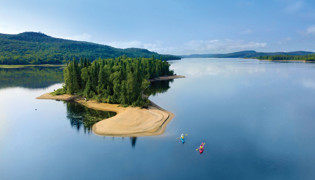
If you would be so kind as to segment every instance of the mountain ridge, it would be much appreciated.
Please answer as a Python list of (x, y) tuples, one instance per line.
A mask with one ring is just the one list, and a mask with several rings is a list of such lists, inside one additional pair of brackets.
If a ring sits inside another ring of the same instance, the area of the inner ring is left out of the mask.
[(262, 56), (281, 55), (305, 55), (314, 54), (315, 52), (307, 51), (300, 51), (282, 52), (259, 52), (252, 50), (246, 50), (244, 51), (239, 51), (230, 53), (222, 54), (199, 54), (183, 55), (180, 57), (185, 58), (252, 58)]
[(146, 49), (136, 48), (129, 48), (123, 49), (91, 42), (70, 40), (67, 39), (57, 38), (38, 32), (24, 32), (17, 34), (0, 34), (0, 64), (58, 64), (65, 63), (74, 58), (86, 58), (90, 60), (94, 60), (98, 58), (113, 58), (125, 55), (132, 58), (141, 57), (149, 58), (153, 56), (158, 59), (167, 60), (175, 60), (181, 58), (178, 56), (160, 54)]

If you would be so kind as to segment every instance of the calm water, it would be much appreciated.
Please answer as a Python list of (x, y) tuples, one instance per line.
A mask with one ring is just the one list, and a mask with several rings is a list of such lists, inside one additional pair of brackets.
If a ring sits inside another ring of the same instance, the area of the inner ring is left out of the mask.
[[(186, 75), (186, 79), (177, 79), (172, 82), (153, 85), (157, 90), (151, 93), (150, 99), (177, 115), (168, 125), (165, 133), (161, 136), (132, 138), (104, 137), (96, 135), (89, 131), (83, 120), (91, 116), (96, 118), (114, 115), (109, 113), (99, 115), (98, 112), (90, 112), (60, 101), (46, 100), (36, 100), (35, 97), (62, 86), (59, 82), (45, 77), (42, 86), (28, 86), (39, 82), (28, 77), (29, 83), (23, 83), (17, 79), (9, 81), (0, 77), (0, 164), (0, 179), (146, 179), (249, 179), (299, 179), (308, 180), (315, 179), (315, 64), (266, 62), (254, 60), (234, 59), (185, 59), (171, 63), (177, 74)], [(176, 139), (182, 131), (188, 134), (186, 143), (182, 144)], [(195, 150), (202, 141), (206, 142), (204, 154), (200, 155)]]

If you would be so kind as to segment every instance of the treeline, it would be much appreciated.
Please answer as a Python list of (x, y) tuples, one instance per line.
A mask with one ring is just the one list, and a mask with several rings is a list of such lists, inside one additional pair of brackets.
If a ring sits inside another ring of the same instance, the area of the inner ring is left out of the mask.
[(80, 62), (73, 59), (64, 70), (64, 81), (65, 83), (63, 89), (57, 90), (56, 94), (60, 94), (64, 93), (71, 94), (77, 94), (89, 99), (95, 99), (100, 102), (112, 103), (125, 105), (140, 106), (144, 106), (149, 101), (142, 96), (144, 90), (148, 87), (150, 83), (148, 79), (154, 78), (160, 76), (173, 75), (173, 71), (169, 69), (170, 64), (165, 61), (155, 59), (154, 57), (150, 58), (129, 58), (124, 56), (113, 59), (101, 59), (91, 62), (86, 59), (81, 59)]
[(266, 60), (300, 60), (311, 61), (315, 61), (315, 55), (313, 54), (309, 55), (277, 55), (265, 56), (261, 56), (257, 57), (257, 59)]
[(135, 48), (129, 48), (125, 49), (115, 48), (110, 46), (86, 42), (68, 40), (64, 39), (54, 38), (41, 33), (30, 32), (26, 32), (16, 35), (0, 34), (0, 64), (12, 65), (19, 64), (59, 64), (66, 63), (70, 60), (74, 58), (86, 58), (93, 60), (100, 58), (115, 58), (124, 55), (128, 57), (142, 57), (149, 58), (153, 56), (159, 59), (166, 60), (181, 59), (177, 56), (168, 55), (164, 55), (149, 51), (145, 49)]

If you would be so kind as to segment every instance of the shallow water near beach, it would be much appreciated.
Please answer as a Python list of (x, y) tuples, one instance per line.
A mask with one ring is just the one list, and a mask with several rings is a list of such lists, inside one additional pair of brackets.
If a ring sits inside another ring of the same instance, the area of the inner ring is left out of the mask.
[[(112, 179), (224, 179), (304, 179), (302, 180), (315, 179), (315, 78), (315, 63), (285, 63), (253, 60), (249, 59), (184, 59), (172, 62), (171, 68), (178, 74), (187, 76), (185, 78), (152, 85), (152, 89), (148, 91), (151, 100), (176, 115), (168, 125), (163, 135), (150, 137), (132, 137), (128, 138), (99, 136), (90, 131), (91, 122), (84, 119), (92, 119), (96, 121), (103, 117), (110, 117), (115, 114), (86, 110), (82, 107), (53, 100), (36, 100), (37, 96), (61, 87), (62, 69), (58, 68), (15, 70), (0, 70), (0, 179)], [(204, 153), (200, 155), (196, 150), (202, 141), (206, 143)], [(184, 145), (177, 138), (182, 132), (188, 134)]]

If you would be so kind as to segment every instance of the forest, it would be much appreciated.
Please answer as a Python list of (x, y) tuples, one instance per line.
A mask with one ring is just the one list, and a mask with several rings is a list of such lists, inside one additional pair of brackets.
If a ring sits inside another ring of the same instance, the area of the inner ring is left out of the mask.
[(257, 57), (257, 59), (266, 60), (300, 60), (311, 61), (315, 61), (315, 55), (313, 54), (309, 54), (311, 55), (277, 55), (265, 56), (261, 56)]
[(141, 57), (150, 58), (153, 54), (157, 59), (170, 60), (180, 59), (180, 57), (171, 55), (164, 55), (144, 49), (136, 48), (132, 48), (122, 49), (100, 44), (56, 38), (47, 35), (42, 33), (32, 32), (24, 32), (16, 35), (4, 34), (0, 34), (0, 64), (14, 65), (19, 64), (19, 65), (32, 64), (66, 64), (70, 60), (74, 58), (86, 58), (93, 60), (100, 58), (113, 58), (125, 55), (128, 57)]
[(56, 95), (67, 93), (79, 95), (88, 99), (94, 99), (100, 102), (102, 102), (143, 107), (144, 106), (148, 105), (149, 102), (145, 96), (143, 96), (144, 91), (148, 88), (150, 84), (149, 79), (161, 76), (174, 75), (173, 71), (169, 69), (170, 65), (167, 61), (158, 60), (153, 57), (151, 58), (130, 58), (126, 56), (122, 56), (114, 59), (99, 59), (92, 62), (86, 59), (81, 58), (79, 61), (75, 60), (71, 61), (64, 70), (64, 87), (52, 93)]

